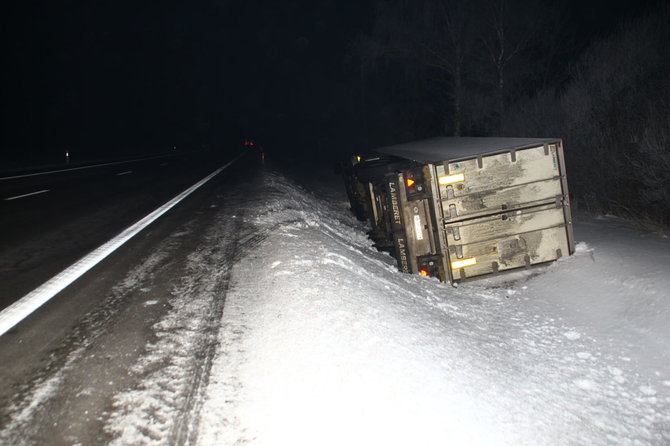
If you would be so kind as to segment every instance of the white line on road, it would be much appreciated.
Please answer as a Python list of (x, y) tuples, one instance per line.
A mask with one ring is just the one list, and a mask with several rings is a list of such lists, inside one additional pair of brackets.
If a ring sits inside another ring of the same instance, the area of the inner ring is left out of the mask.
[(177, 204), (222, 171), (238, 160), (243, 154), (237, 157), (187, 189), (131, 226), (127, 228), (114, 238), (101, 246), (14, 303), (0, 312), (0, 336), (1, 336), (88, 271), (134, 236)]
[(125, 175), (133, 173), (133, 171), (126, 171), (124, 172), (118, 173), (115, 175), (120, 176)]
[(158, 156), (128, 160), (104, 163), (85, 166), (62, 169), (28, 174), (23, 174), (5, 177), (0, 177), (0, 181), (16, 179), (37, 176), (60, 173), (95, 168), (108, 166), (138, 162), (170, 157), (175, 155), (161, 155)]
[(18, 199), (31, 196), (40, 194), (45, 193), (51, 191), (49, 190), (41, 190), (39, 191), (33, 192), (16, 196), (7, 198), (5, 198), (5, 201), (15, 200)]

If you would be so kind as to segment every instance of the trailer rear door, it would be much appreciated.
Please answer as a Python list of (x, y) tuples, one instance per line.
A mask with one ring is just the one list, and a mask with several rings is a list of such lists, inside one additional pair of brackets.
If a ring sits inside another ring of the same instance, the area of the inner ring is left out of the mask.
[(572, 254), (574, 246), (561, 143), (557, 143), (456, 160), (450, 160), (434, 166), (446, 245), (445, 269), (450, 271), (451, 280), (461, 280), (481, 275), (555, 260), (562, 256)]
[(441, 165), (436, 165), (440, 195), (445, 219), (454, 221), (486, 215), (502, 211), (552, 202), (564, 195), (559, 159), (559, 146), (552, 144), (462, 160), (448, 161)]

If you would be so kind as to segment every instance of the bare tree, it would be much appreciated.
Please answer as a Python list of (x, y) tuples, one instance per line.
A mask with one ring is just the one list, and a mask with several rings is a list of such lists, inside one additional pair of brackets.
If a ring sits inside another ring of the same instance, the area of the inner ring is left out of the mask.
[(646, 16), (621, 26), (616, 33), (599, 39), (587, 47), (570, 71), (570, 81), (557, 88), (545, 89), (533, 97), (517, 103), (507, 109), (507, 122), (518, 134), (557, 135), (565, 139), (567, 150), (568, 171), (574, 203), (590, 211), (612, 213), (656, 229), (670, 226), (670, 83), (667, 74), (670, 70), (670, 61), (666, 56), (670, 33), (667, 24), (670, 19), (670, 7), (664, 5)]
[(544, 20), (547, 10), (545, 0), (484, 0), (380, 0), (372, 32), (362, 40), (359, 47), (363, 71), (376, 74), (394, 62), (424, 84), (423, 88), (439, 99), (442, 108), (440, 129), (443, 133), (457, 135), (476, 133), (502, 132), (506, 101), (512, 97), (512, 91), (521, 91), (541, 82), (541, 71), (528, 68), (531, 64), (524, 58), (531, 48), (535, 49), (535, 57), (542, 60), (536, 65), (548, 65), (540, 49), (546, 42), (553, 43), (554, 36), (540, 36), (539, 29), (547, 24)]
[(511, 63), (525, 50), (529, 47), (536, 32), (535, 24), (539, 22), (540, 13), (532, 10), (532, 6), (528, 3), (519, 1), (515, 2), (508, 0), (496, 0), (491, 2), (485, 10), (486, 14), (486, 23), (481, 31), (481, 40), (489, 60), (495, 70), (496, 82), (495, 86), (498, 129), (500, 133), (504, 133), (503, 124), (503, 118), (505, 110), (506, 80), (506, 72)]
[(468, 75), (468, 64), (476, 50), (477, 34), (475, 21), (476, 13), (474, 2), (466, 0), (424, 0), (420, 1), (386, 0), (379, 3), (373, 33), (361, 42), (361, 59), (364, 70), (369, 72), (389, 60), (401, 61), (407, 67), (423, 70), (423, 80), (438, 80), (437, 84), (445, 85), (440, 94), (444, 95), (450, 109), (443, 123), (443, 132), (462, 135), (463, 119), (464, 84)]
[(469, 64), (476, 49), (477, 32), (475, 2), (466, 0), (433, 0), (425, 3), (425, 13), (429, 18), (423, 38), (420, 42), (420, 51), (416, 52), (421, 64), (436, 69), (444, 75), (451, 86), (447, 90), (451, 100), (452, 110), (452, 127), (454, 136), (462, 135), (463, 118), (464, 84), (468, 75)]

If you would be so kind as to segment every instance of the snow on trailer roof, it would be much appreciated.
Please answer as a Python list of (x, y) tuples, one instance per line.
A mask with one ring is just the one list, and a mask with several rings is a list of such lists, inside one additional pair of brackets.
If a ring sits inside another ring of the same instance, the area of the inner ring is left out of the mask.
[(379, 148), (375, 150), (376, 152), (408, 159), (419, 162), (427, 163), (470, 158), (477, 156), (508, 151), (514, 149), (533, 147), (547, 143), (554, 143), (559, 140), (555, 138), (525, 138), (503, 137), (440, 137)]

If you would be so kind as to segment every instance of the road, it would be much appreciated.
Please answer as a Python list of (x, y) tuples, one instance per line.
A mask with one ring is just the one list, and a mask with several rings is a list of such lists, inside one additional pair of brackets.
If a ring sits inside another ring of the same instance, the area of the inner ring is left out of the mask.
[[(259, 169), (254, 158), (248, 156), (222, 172), (31, 315), (0, 338), (0, 375), (4, 381), (0, 391), (0, 442), (6, 444), (98, 444), (110, 441), (105, 418), (113, 404), (113, 395), (132, 388), (139, 375), (129, 371), (141, 355), (147, 356), (147, 345), (159, 346), (151, 327), (181, 304), (185, 313), (193, 312), (194, 327), (165, 327), (166, 340), (173, 331), (179, 332), (177, 343), (189, 342), (178, 352), (169, 350), (169, 359), (161, 357), (160, 361), (178, 360), (182, 380), (171, 379), (175, 400), (163, 402), (163, 406), (174, 407), (182, 414), (170, 433), (171, 443), (186, 442), (193, 427), (198, 391), (207, 380), (209, 359), (213, 354), (214, 338), (225, 299), (229, 272), (241, 239), (248, 244), (254, 235), (238, 224), (241, 200)], [(103, 175), (62, 179), (49, 187), (50, 191), (2, 202), (0, 280), (4, 307), (178, 193), (220, 166), (184, 158), (106, 170)]]
[(224, 162), (220, 158), (183, 155), (131, 163), (115, 164), (94, 168), (67, 170), (50, 174), (27, 176), (0, 181), (0, 295), (0, 309), (11, 304), (72, 263), (210, 172)]

